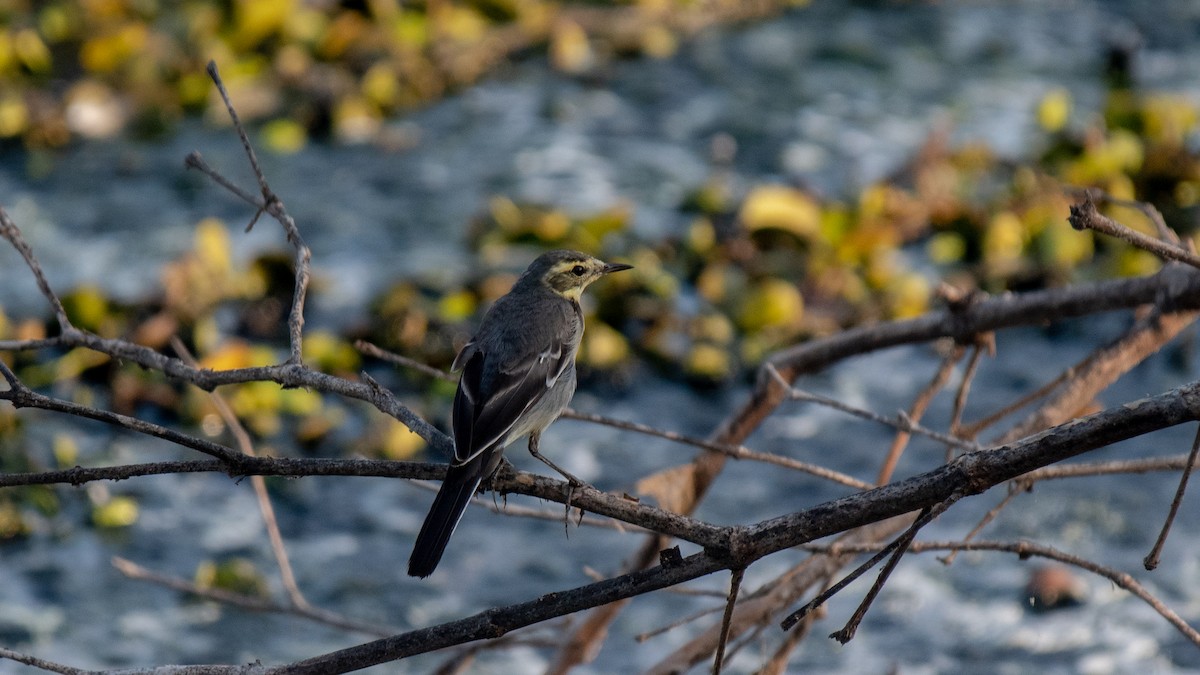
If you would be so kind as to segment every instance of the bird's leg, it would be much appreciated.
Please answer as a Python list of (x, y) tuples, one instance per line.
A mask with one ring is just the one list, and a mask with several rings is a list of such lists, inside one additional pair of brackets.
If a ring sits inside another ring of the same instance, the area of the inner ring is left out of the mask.
[(538, 448), (541, 433), (535, 432), (529, 435), (529, 439), (528, 448), (531, 455), (544, 463), (565, 478), (568, 482), (569, 486), (566, 503), (566, 507), (569, 512), (573, 495), (576, 488), (591, 487), (591, 486), (561, 468), (539, 453)]
[(564, 468), (547, 459), (545, 455), (538, 452), (538, 444), (541, 440), (541, 434), (536, 431), (529, 435), (529, 454), (534, 456), (547, 466), (552, 468), (569, 483), (571, 484), (571, 488), (584, 488), (584, 486), (591, 486), (574, 476)]

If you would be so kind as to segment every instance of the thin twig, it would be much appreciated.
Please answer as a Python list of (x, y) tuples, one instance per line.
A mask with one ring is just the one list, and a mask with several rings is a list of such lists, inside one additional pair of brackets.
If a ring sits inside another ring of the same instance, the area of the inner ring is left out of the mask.
[[(837, 583), (831, 586), (811, 601), (785, 618), (780, 624), (783, 629), (788, 630), (812, 611), (823, 604), (890, 554), (897, 553), (880, 574), (868, 595), (854, 613), (859, 621), (894, 565), (908, 546), (919, 529), (936, 517), (960, 497), (951, 494), (951, 497), (935, 506), (925, 507), (907, 530), (884, 547), (873, 557), (861, 565)], [(853, 617), (843, 631), (857, 626), (857, 620)], [(852, 629), (845, 640), (838, 640), (844, 643), (854, 634)]]
[[(1034, 556), (1050, 559), (1083, 569), (1108, 579), (1117, 586), (1130, 592), (1149, 605), (1194, 644), (1200, 647), (1200, 633), (1143, 586), (1131, 575), (1077, 556), (1060, 551), (1052, 547), (1025, 541), (1014, 542), (992, 541), (962, 542), (925, 541), (912, 543), (909, 550), (912, 554), (949, 549), (971, 551), (996, 551), (1013, 553), (1023, 559)], [(878, 545), (845, 545), (838, 550), (844, 552), (868, 552), (878, 550)], [(803, 549), (813, 551), (826, 551), (831, 547), (820, 545), (803, 545)]]
[[(297, 583), (266, 486), (264, 476), (252, 476), (251, 481), (268, 536), (273, 554), (280, 572), (280, 578), (285, 590), (293, 605), (302, 609), (312, 609)], [(234, 437), (242, 453), (249, 456), (257, 456), (253, 442), (237, 416), (222, 396), (217, 391), (207, 392), (210, 399)], [(171, 345), (180, 358), (193, 367), (198, 366), (193, 356), (178, 336), (171, 336)]]
[(975, 438), (983, 430), (993, 425), (1002, 419), (1036, 401), (1047, 396), (1063, 383), (1074, 377), (1078, 368), (1096, 356), (1094, 354), (1088, 356), (1083, 363), (1067, 368), (1054, 378), (1032, 391), (1022, 395), (1004, 406), (980, 419), (970, 423), (961, 425), (954, 433), (965, 438)]
[[(984, 341), (989, 346), (989, 350), (994, 353), (995, 347), (995, 341), (994, 334), (990, 333), (985, 338), (977, 339), (972, 349), (971, 355), (955, 396), (949, 429), (951, 435), (958, 437), (966, 437), (961, 432), (960, 427), (970, 389), (978, 370), (984, 351)], [(953, 460), (953, 449), (947, 446), (946, 462)]]
[(715, 653), (712, 671), (714, 675), (720, 675), (723, 667), (724, 658), (734, 609), (745, 571), (745, 567), (739, 567), (732, 570), (729, 593), (721, 623), (721, 629)]
[[(635, 641), (641, 643), (677, 628), (718, 612), (724, 611), (726, 603), (697, 611), (651, 630), (640, 633), (634, 636)], [(727, 598), (727, 594), (721, 594)]]
[[(951, 351), (943, 360), (935, 374), (927, 386), (919, 392), (904, 419), (915, 425), (921, 420), (936, 394), (944, 388), (954, 370), (955, 365), (960, 361), (966, 349), (960, 345), (955, 345)], [(876, 484), (885, 484), (890, 481), (895, 468), (911, 437), (909, 432), (900, 430), (895, 435), (876, 478)], [(950, 452), (951, 446), (947, 446), (947, 452)]]
[(1170, 506), (1169, 511), (1158, 537), (1152, 549), (1143, 562), (1145, 569), (1153, 570), (1158, 566), (1161, 553), (1170, 530), (1184, 496), (1189, 478), (1195, 464), (1200, 446), (1200, 428), (1198, 428), (1188, 457), (1187, 464), (1183, 469), (1175, 495)]
[[(1008, 492), (1002, 500), (985, 514), (976, 525), (968, 532), (962, 541), (969, 542), (990, 523), (1019, 495), (1029, 490), (1032, 483), (1027, 476), (1010, 482), (1008, 486)], [(939, 561), (946, 565), (951, 565), (960, 550), (956, 549), (949, 552), (946, 556), (940, 557)]]
[(775, 454), (751, 450), (745, 446), (716, 443), (672, 431), (662, 430), (643, 424), (616, 419), (600, 415), (567, 409), (561, 417), (595, 423), (657, 437), (716, 452), (735, 458), (762, 462), (797, 470), (827, 480), (861, 490), (873, 488), (873, 484), (824, 467)]
[(394, 634), (398, 631), (392, 627), (369, 624), (348, 619), (338, 614), (309, 606), (304, 607), (280, 604), (264, 598), (213, 587), (204, 587), (189, 581), (155, 572), (124, 558), (114, 556), (111, 560), (114, 567), (128, 578), (149, 582), (168, 588), (250, 611), (283, 614), (297, 616), (337, 628), (382, 637)]
[(52, 308), (62, 333), (67, 334), (74, 330), (66, 311), (60, 300), (51, 287), (38, 261), (20, 231), (4, 208), (0, 205), (0, 235), (10, 243), (19, 253), (34, 276), (36, 282), (42, 294), (50, 304)]
[(952, 505), (961, 496), (955, 495), (934, 507), (926, 507), (914, 522), (898, 539), (898, 543), (867, 593), (843, 628), (829, 636), (843, 645), (852, 640), (861, 622), (872, 603), (911, 544), (918, 531)]
[(355, 348), (362, 353), (406, 368), (412, 369), (434, 378), (452, 382), (458, 379), (454, 374), (428, 365), (411, 358), (386, 350), (368, 341), (360, 339), (354, 343)]
[(981, 450), (984, 446), (972, 441), (958, 438), (923, 427), (902, 414), (892, 418), (886, 417), (873, 412), (846, 404), (831, 398), (797, 389), (789, 384), (773, 363), (768, 362), (763, 366), (771, 378), (784, 388), (785, 395), (792, 400), (816, 403), (904, 432), (925, 436), (946, 445), (970, 451)]
[(9, 382), (10, 390), (0, 392), (0, 400), (8, 400), (16, 407), (31, 407), (54, 411), (98, 421), (162, 439), (206, 454), (224, 462), (229, 470), (235, 470), (242, 462), (244, 455), (224, 446), (202, 439), (190, 436), (150, 422), (120, 414), (88, 407), (71, 402), (43, 395), (33, 391), (17, 380), (10, 370), (0, 362), (4, 376)]

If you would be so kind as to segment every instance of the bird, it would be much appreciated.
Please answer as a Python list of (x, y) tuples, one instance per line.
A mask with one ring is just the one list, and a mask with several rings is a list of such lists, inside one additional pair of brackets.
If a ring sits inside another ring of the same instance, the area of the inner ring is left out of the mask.
[(452, 409), (453, 455), (443, 482), (417, 536), (409, 561), (408, 575), (423, 578), (432, 574), (440, 561), (449, 540), (479, 485), (498, 470), (506, 446), (527, 434), (529, 453), (565, 477), (574, 488), (583, 483), (539, 453), (540, 433), (565, 410), (576, 389), (575, 357), (585, 328), (579, 297), (588, 285), (606, 275), (631, 268), (631, 264), (606, 262), (574, 250), (552, 250), (539, 255), (524, 271), (507, 294), (498, 299), (486, 313), (475, 335), (461, 348), (453, 362), (452, 371), (462, 370)]

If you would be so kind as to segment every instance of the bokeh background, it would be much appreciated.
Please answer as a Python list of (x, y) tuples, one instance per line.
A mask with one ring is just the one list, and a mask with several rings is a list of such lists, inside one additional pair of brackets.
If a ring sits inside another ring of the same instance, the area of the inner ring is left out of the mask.
[[(78, 326), (161, 348), (177, 334), (212, 368), (274, 363), (286, 354), (283, 319), (291, 296), (290, 254), (278, 226), (266, 220), (243, 232), (253, 213), (182, 163), (196, 149), (218, 170), (253, 185), (238, 141), (203, 67), (214, 59), (255, 142), (265, 170), (315, 254), (305, 360), (349, 378), (364, 368), (443, 429), (454, 386), (363, 358), (351, 345), (359, 338), (445, 368), (483, 310), (541, 249), (570, 246), (637, 266), (591, 289), (577, 408), (703, 436), (744, 397), (751, 372), (773, 349), (866, 323), (914, 316), (935, 305), (938, 283), (997, 292), (1154, 272), (1159, 262), (1132, 247), (1071, 230), (1065, 219), (1073, 187), (1098, 187), (1118, 198), (1152, 201), (1182, 236), (1195, 238), (1200, 192), (1200, 4), (1193, 2), (711, 2), (547, 3), (536, 0), (433, 1), (32, 2), (0, 1), (0, 201), (20, 225)], [(221, 476), (175, 476), (75, 487), (0, 491), (0, 645), (86, 668), (298, 659), (365, 639), (293, 618), (245, 613), (123, 577), (109, 563), (115, 554), (168, 574), (260, 594), (279, 589), (252, 491)], [(585, 565), (613, 575), (640, 539), (598, 530), (470, 512), (435, 577), (410, 581), (401, 568), (431, 494), (391, 480), (326, 478), (270, 482), (301, 585), (314, 604), (405, 630), (586, 583)], [(1200, 654), (1149, 608), (1093, 578), (1083, 606), (1034, 615), (1020, 595), (1030, 564), (984, 553), (944, 567), (931, 557), (907, 557), (850, 645), (813, 637), (795, 653), (796, 672), (1193, 672)], [(1041, 486), (994, 524), (990, 538), (1030, 537), (1136, 572), (1174, 487), (1174, 476), (1138, 476)], [(223, 390), (264, 452), (310, 456), (427, 457), (417, 436), (359, 405), (263, 383)], [(162, 377), (85, 352), (0, 354), (27, 383), (73, 399), (221, 438), (225, 431), (206, 398)], [(6, 472), (187, 457), (181, 449), (55, 416), (0, 407), (0, 464)], [(998, 357), (985, 363), (969, 409), (977, 417), (1041, 383), (1123, 329), (1126, 316), (1000, 334)], [(748, 444), (871, 478), (890, 435), (825, 409), (795, 405), (772, 417)], [(687, 460), (690, 449), (571, 420), (550, 430), (544, 448), (568, 469), (605, 490), (631, 490), (635, 477)], [(840, 487), (746, 463), (729, 466), (698, 515), (717, 523), (752, 522), (845, 494)], [(871, 355), (804, 382), (805, 387), (887, 413), (906, 406), (937, 365), (933, 349), (912, 348)], [(634, 601), (595, 662), (580, 672), (633, 672), (650, 666), (689, 636), (687, 627), (640, 644), (631, 637), (717, 601), (662, 593)], [(52, 335), (49, 312), (15, 251), (0, 250), (0, 340)], [(1186, 502), (1162, 567), (1144, 580), (1188, 619), (1198, 615), (1196, 510)], [(1108, 405), (1159, 392), (1195, 377), (1194, 348), (1187, 337), (1106, 392)], [(479, 672), (542, 672), (553, 652), (527, 647), (481, 655)], [(964, 501), (929, 529), (935, 539), (962, 536), (998, 497)], [(1187, 432), (1168, 432), (1097, 453), (1095, 457), (1138, 457), (1186, 448)], [(899, 468), (904, 476), (939, 464), (942, 448), (917, 443)], [(751, 672), (779, 637), (767, 634), (734, 656), (734, 672)], [(748, 570), (750, 589), (799, 560), (800, 553), (779, 555)], [(855, 584), (831, 604), (830, 632), (843, 621), (866, 588)], [(446, 657), (433, 655), (379, 670), (426, 673)], [(1134, 209), (1110, 208), (1109, 215), (1149, 233), (1152, 224)], [(948, 419), (946, 400), (931, 412), (930, 425)], [(726, 576), (694, 585), (721, 591)], [(517, 465), (540, 471), (518, 448)]]

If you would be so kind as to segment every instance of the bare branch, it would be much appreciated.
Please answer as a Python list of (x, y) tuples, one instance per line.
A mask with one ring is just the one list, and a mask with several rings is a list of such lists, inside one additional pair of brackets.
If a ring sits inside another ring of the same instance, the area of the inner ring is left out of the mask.
[(38, 658), (8, 649), (0, 647), (0, 659), (6, 659), (36, 668), (50, 672), (59, 673), (63, 675), (93, 675), (88, 671), (76, 668)]
[(1109, 218), (1099, 213), (1090, 195), (1081, 203), (1070, 207), (1069, 223), (1077, 230), (1091, 230), (1126, 241), (1134, 246), (1152, 253), (1163, 259), (1181, 262), (1196, 268), (1200, 268), (1200, 257), (1178, 246), (1149, 237)]

